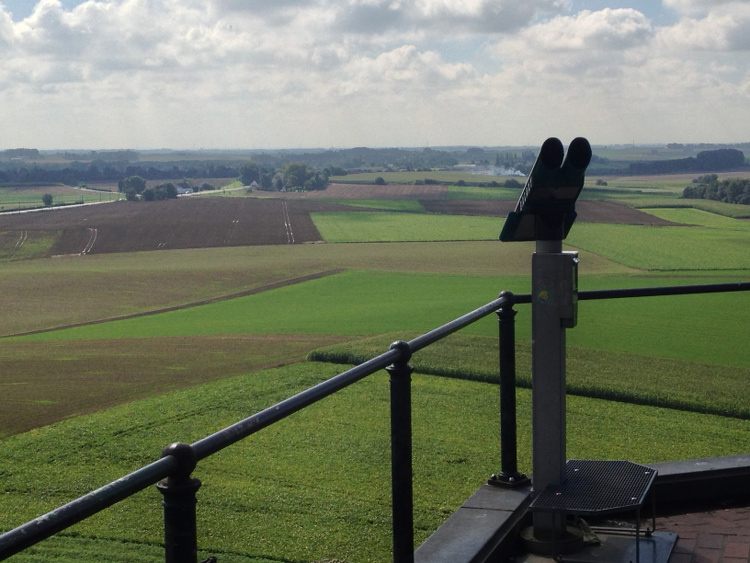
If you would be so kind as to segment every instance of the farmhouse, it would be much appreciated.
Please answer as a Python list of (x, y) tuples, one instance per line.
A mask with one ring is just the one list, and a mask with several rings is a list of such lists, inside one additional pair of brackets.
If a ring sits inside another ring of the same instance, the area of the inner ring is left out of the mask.
[(177, 193), (179, 195), (185, 195), (192, 194), (194, 191), (192, 187), (190, 186), (188, 182), (181, 182), (177, 184), (176, 183)]

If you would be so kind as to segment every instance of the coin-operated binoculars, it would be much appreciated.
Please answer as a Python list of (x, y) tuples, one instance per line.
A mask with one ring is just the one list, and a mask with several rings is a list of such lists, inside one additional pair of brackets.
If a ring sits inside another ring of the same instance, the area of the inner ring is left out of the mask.
[(592, 153), (589, 142), (583, 137), (573, 139), (565, 155), (563, 146), (559, 139), (551, 137), (544, 142), (514, 211), (509, 213), (500, 235), (500, 240), (505, 242), (520, 241), (545, 241), (564, 240), (576, 218), (575, 203), (583, 187), (585, 171), (591, 159)]
[[(533, 486), (532, 496), (536, 496), (547, 487), (561, 485), (564, 479), (566, 460), (565, 393), (565, 329), (574, 327), (577, 322), (577, 301), (578, 259), (577, 252), (562, 252), (562, 241), (568, 234), (576, 218), (575, 204), (584, 183), (584, 175), (592, 155), (590, 143), (580, 136), (571, 142), (566, 153), (560, 139), (550, 138), (544, 142), (515, 208), (508, 216), (500, 234), (501, 242), (536, 241), (536, 251), (532, 257), (532, 473)], [(533, 538), (550, 545), (551, 552), (561, 553), (568, 539), (565, 514), (534, 512)]]

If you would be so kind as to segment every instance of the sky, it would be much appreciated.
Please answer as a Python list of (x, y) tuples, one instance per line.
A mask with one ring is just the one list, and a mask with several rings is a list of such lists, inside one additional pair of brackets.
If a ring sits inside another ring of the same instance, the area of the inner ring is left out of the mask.
[(75, 149), (232, 149), (466, 146), (539, 146), (547, 137), (556, 136), (565, 142), (582, 135), (594, 145), (750, 141), (750, 0), (39, 0), (0, 0), (0, 148)]

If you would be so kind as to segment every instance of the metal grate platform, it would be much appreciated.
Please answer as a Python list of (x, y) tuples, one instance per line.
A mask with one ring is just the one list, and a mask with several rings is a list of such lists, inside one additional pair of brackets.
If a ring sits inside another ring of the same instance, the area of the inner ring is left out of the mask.
[(658, 472), (649, 467), (626, 461), (568, 460), (566, 467), (565, 481), (561, 485), (548, 487), (539, 493), (530, 506), (531, 511), (563, 512), (585, 516), (610, 514), (630, 510), (639, 510), (643, 503)]
[[(530, 511), (541, 511), (576, 514), (582, 516), (604, 515), (631, 510), (636, 512), (635, 547), (635, 563), (640, 563), (640, 509), (657, 475), (657, 471), (649, 467), (625, 461), (579, 460), (568, 460), (566, 465), (565, 480), (561, 485), (549, 486), (539, 493), (530, 505)], [(653, 510), (653, 520), (655, 528), (655, 504)], [(653, 535), (650, 530), (647, 535)]]

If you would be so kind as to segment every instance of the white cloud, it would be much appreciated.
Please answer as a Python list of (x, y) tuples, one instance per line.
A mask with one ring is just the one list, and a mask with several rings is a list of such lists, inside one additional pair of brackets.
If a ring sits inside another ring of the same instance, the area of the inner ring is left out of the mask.
[(347, 79), (342, 83), (346, 86), (344, 91), (349, 94), (370, 91), (383, 91), (399, 95), (440, 91), (476, 77), (476, 73), (470, 65), (463, 63), (447, 63), (442, 60), (439, 54), (433, 51), (420, 52), (414, 45), (406, 45), (390, 51), (382, 53), (375, 58), (359, 57), (344, 68)]
[(606, 51), (626, 49), (643, 44), (649, 40), (653, 31), (650, 22), (642, 13), (632, 9), (605, 9), (597, 12), (583, 11), (574, 16), (557, 17), (522, 31), (518, 38), (529, 47), (535, 46), (549, 52), (561, 51)]
[(750, 3), (748, 0), (663, 0), (663, 4), (680, 12), (690, 14), (705, 13), (715, 9), (720, 6), (733, 5), (741, 6)]
[(750, 50), (750, 1), (742, 4), (737, 3), (725, 6), (718, 6), (702, 18), (685, 17), (674, 26), (660, 30), (660, 39), (666, 47), (676, 49), (686, 49), (720, 51), (743, 51)]
[(554, 89), (574, 87), (581, 78), (609, 82), (613, 79), (622, 77), (624, 70), (647, 56), (653, 35), (652, 25), (642, 13), (632, 9), (606, 10), (596, 12), (584, 11), (574, 16), (560, 16), (526, 29), (512, 37), (499, 41), (493, 49), (495, 56), (503, 62), (505, 73), (511, 75), (512, 79), (524, 83), (555, 82)]
[(710, 114), (724, 128), (715, 134), (747, 138), (741, 125), (750, 121), (750, 73), (746, 56), (750, 17), (749, 3), (670, 2), (675, 8), (707, 10), (703, 15), (685, 15), (673, 26), (656, 28), (645, 14), (628, 8), (570, 13), (568, 3), (558, 0), (276, 0), (89, 0), (65, 11), (58, 0), (41, 0), (27, 19), (15, 23), (0, 6), (0, 113), (7, 145), (82, 147), (127, 146), (185, 146), (187, 140), (200, 146), (292, 146), (366, 144), (456, 144), (533, 143), (555, 134), (563, 138), (590, 134), (593, 141), (684, 139), (711, 124), (694, 117)]
[(415, 20), (421, 24), (443, 28), (447, 31), (464, 29), (482, 32), (509, 32), (525, 26), (539, 13), (559, 13), (567, 7), (568, 2), (561, 0), (540, 0), (519, 2), (515, 0), (415, 0), (414, 5)]

